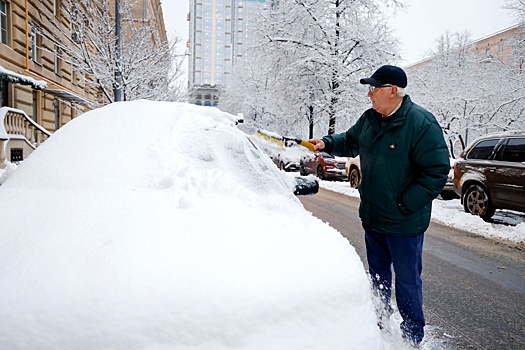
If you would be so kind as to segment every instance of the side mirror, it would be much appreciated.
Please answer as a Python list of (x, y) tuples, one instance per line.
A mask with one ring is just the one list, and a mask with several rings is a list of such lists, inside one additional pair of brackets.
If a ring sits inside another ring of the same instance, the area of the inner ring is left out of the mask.
[(296, 184), (294, 192), (295, 195), (309, 195), (318, 193), (319, 188), (319, 184), (318, 180), (314, 177), (313, 176), (310, 176), (306, 177), (295, 177)]

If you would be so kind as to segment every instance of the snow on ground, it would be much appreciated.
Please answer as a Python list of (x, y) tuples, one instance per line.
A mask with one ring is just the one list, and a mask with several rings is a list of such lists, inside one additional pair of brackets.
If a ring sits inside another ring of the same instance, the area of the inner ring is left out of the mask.
[[(488, 223), (477, 217), (465, 212), (461, 204), (459, 199), (445, 200), (437, 199), (433, 201), (432, 214), (432, 220), (441, 224), (487, 237), (508, 240), (519, 243), (525, 243), (525, 213), (505, 210), (497, 210), (493, 218), (493, 222)], [(350, 196), (359, 197), (358, 191), (350, 187), (348, 182), (343, 182), (321, 181), (320, 187)]]

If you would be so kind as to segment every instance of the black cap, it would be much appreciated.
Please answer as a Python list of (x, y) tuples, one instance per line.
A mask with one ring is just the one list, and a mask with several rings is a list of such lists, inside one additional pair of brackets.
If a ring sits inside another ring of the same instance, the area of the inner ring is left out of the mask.
[(389, 84), (404, 88), (407, 86), (407, 77), (404, 71), (400, 68), (396, 66), (389, 65), (385, 65), (377, 69), (370, 78), (366, 78), (360, 79), (360, 84), (368, 84), (374, 86), (381, 86), (387, 84)]

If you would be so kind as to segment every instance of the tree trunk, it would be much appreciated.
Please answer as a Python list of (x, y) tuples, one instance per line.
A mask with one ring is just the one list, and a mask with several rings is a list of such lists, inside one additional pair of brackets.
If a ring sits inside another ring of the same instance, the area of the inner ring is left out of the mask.
[(329, 108), (329, 121), (328, 134), (330, 135), (335, 133), (335, 128), (336, 118), (335, 113), (336, 115), (335, 105), (337, 102), (337, 98), (333, 97), (331, 100), (331, 102)]
[(308, 117), (309, 127), (309, 137), (310, 139), (314, 137), (313, 132), (314, 134), (314, 108), (311, 104), (308, 108), (309, 113)]

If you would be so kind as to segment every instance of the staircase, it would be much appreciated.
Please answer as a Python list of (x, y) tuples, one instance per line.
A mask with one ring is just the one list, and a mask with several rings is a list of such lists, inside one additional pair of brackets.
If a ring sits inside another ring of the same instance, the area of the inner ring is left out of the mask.
[(28, 117), (26, 113), (20, 110), (7, 107), (2, 107), (0, 110), (0, 169), (6, 169), (7, 162), (18, 163), (25, 159), (32, 151), (51, 136), (51, 133), (46, 130), (41, 126)]

